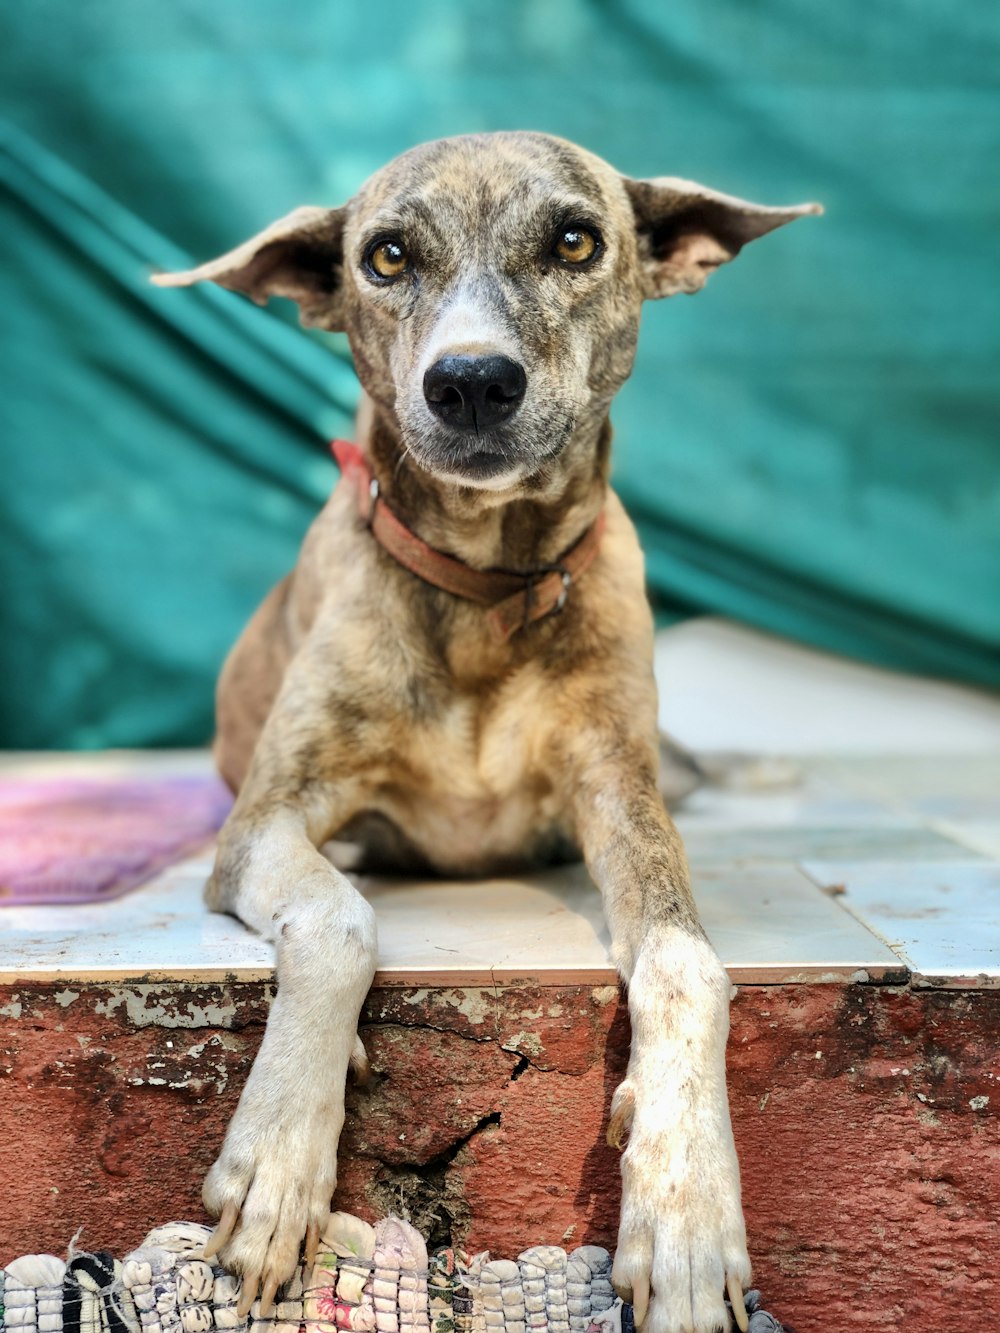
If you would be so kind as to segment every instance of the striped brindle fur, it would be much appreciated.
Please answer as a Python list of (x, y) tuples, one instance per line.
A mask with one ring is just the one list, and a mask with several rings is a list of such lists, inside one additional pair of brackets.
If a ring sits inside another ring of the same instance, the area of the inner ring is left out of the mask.
[(725, 1328), (727, 1289), (743, 1325), (741, 1292), (751, 1278), (724, 1075), (730, 984), (697, 919), (682, 845), (657, 790), (657, 705), (642, 557), (633, 527), (609, 486), (610, 402), (631, 371), (643, 299), (694, 292), (747, 242), (817, 207), (763, 208), (674, 177), (633, 181), (575, 145), (540, 133), (499, 133), (425, 143), (386, 165), (343, 208), (301, 208), (224, 257), (186, 273), (158, 277), (162, 286), (211, 280), (258, 300), (291, 297), (307, 324), (347, 332), (365, 395), (358, 436), (388, 504), (425, 542), (475, 567), (526, 570), (555, 561), (606, 508), (607, 523), (599, 554), (560, 612), (500, 641), (481, 607), (434, 588), (397, 565), (366, 531), (347, 488), (338, 488), (309, 531), (295, 569), (264, 601), (228, 658), (218, 688), (217, 763), (238, 797), (221, 835), (207, 902), (240, 918), (276, 944), (278, 988), (263, 1041), (203, 1196), (220, 1221), (209, 1249), (242, 1277), (244, 1310), (262, 1284), (265, 1309), (294, 1269), (302, 1241), (313, 1252), (333, 1194), (348, 1063), (364, 1064), (356, 1023), (377, 962), (373, 911), (321, 848), (332, 839), (353, 844), (365, 865), (465, 876), (526, 868), (581, 854), (603, 895), (616, 964), (627, 986), (633, 1035), (627, 1077), (615, 1093), (608, 1136), (624, 1148), (622, 1216), (613, 1281), (648, 1328), (664, 1333)]

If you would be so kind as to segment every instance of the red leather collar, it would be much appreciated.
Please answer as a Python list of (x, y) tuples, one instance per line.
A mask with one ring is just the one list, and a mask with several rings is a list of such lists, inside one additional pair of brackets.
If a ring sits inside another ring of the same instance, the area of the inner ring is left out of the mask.
[(378, 483), (365, 456), (355, 443), (335, 439), (330, 446), (342, 473), (342, 483), (354, 489), (359, 514), (379, 544), (403, 567), (433, 586), (488, 608), (488, 618), (495, 635), (503, 641), (532, 623), (563, 609), (572, 586), (596, 558), (606, 521), (605, 510), (572, 546), (555, 563), (524, 572), (476, 569), (429, 546), (399, 519), (379, 494)]

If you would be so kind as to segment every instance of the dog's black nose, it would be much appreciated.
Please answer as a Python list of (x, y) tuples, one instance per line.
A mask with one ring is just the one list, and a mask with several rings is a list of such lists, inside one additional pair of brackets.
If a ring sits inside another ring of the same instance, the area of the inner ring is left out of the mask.
[(423, 382), (424, 395), (430, 409), (448, 425), (457, 430), (473, 433), (489, 430), (514, 413), (525, 395), (526, 377), (522, 366), (504, 355), (445, 355), (426, 371)]

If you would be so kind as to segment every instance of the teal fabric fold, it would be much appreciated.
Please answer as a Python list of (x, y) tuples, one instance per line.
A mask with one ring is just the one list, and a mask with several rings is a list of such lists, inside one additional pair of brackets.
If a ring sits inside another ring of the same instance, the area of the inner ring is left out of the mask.
[(211, 736), (214, 677), (225, 653), (261, 595), (291, 564), (303, 533), (336, 479), (326, 440), (349, 429), (358, 390), (350, 365), (304, 333), (215, 288), (163, 293), (148, 283), (153, 269), (187, 264), (189, 258), (45, 149), (8, 125), (0, 141), (3, 233), (18, 262), (5, 264), (0, 282), (5, 318), (2, 355), (7, 374), (2, 414), (6, 485), (0, 498), (4, 583), (0, 732), (5, 744), (18, 747), (197, 744)]
[(996, 245), (1000, 11), (984, 6), (959, 13), (941, 0), (901, 10), (883, 0), (807, 9), (788, 0), (748, 6), (740, 0), (562, 0), (557, 4), (385, 0), (377, 11), (318, 0), (219, 0), (208, 7), (188, 0), (38, 0), (8, 9), (0, 58), (0, 340), (3, 485), (0, 489), (0, 744), (20, 747), (195, 744), (210, 735), (213, 683), (225, 652), (268, 587), (285, 572), (335, 477), (325, 441), (349, 430), (358, 390), (344, 339), (301, 330), (287, 302), (262, 309), (218, 289), (156, 290), (148, 274), (214, 256), (301, 203), (340, 204), (374, 168), (415, 141), (470, 130), (529, 127), (581, 141), (633, 175), (679, 174), (771, 204), (820, 198), (828, 212), (753, 244), (697, 297), (660, 303), (646, 310), (635, 375), (616, 404), (615, 482), (640, 527), (660, 616), (718, 613), (875, 663), (994, 686), (1000, 685), (1000, 258)]

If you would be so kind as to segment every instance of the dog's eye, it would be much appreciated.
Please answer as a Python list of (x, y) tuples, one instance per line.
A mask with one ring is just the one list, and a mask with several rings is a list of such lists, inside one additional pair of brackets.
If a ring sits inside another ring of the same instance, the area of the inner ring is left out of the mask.
[(560, 231), (556, 238), (552, 251), (553, 255), (565, 263), (573, 265), (586, 264), (595, 258), (600, 248), (600, 238), (595, 232), (583, 226), (573, 225)]
[(368, 268), (378, 277), (384, 279), (391, 279), (401, 276), (410, 265), (409, 255), (401, 242), (395, 239), (384, 239), (375, 243), (367, 252), (365, 261)]

